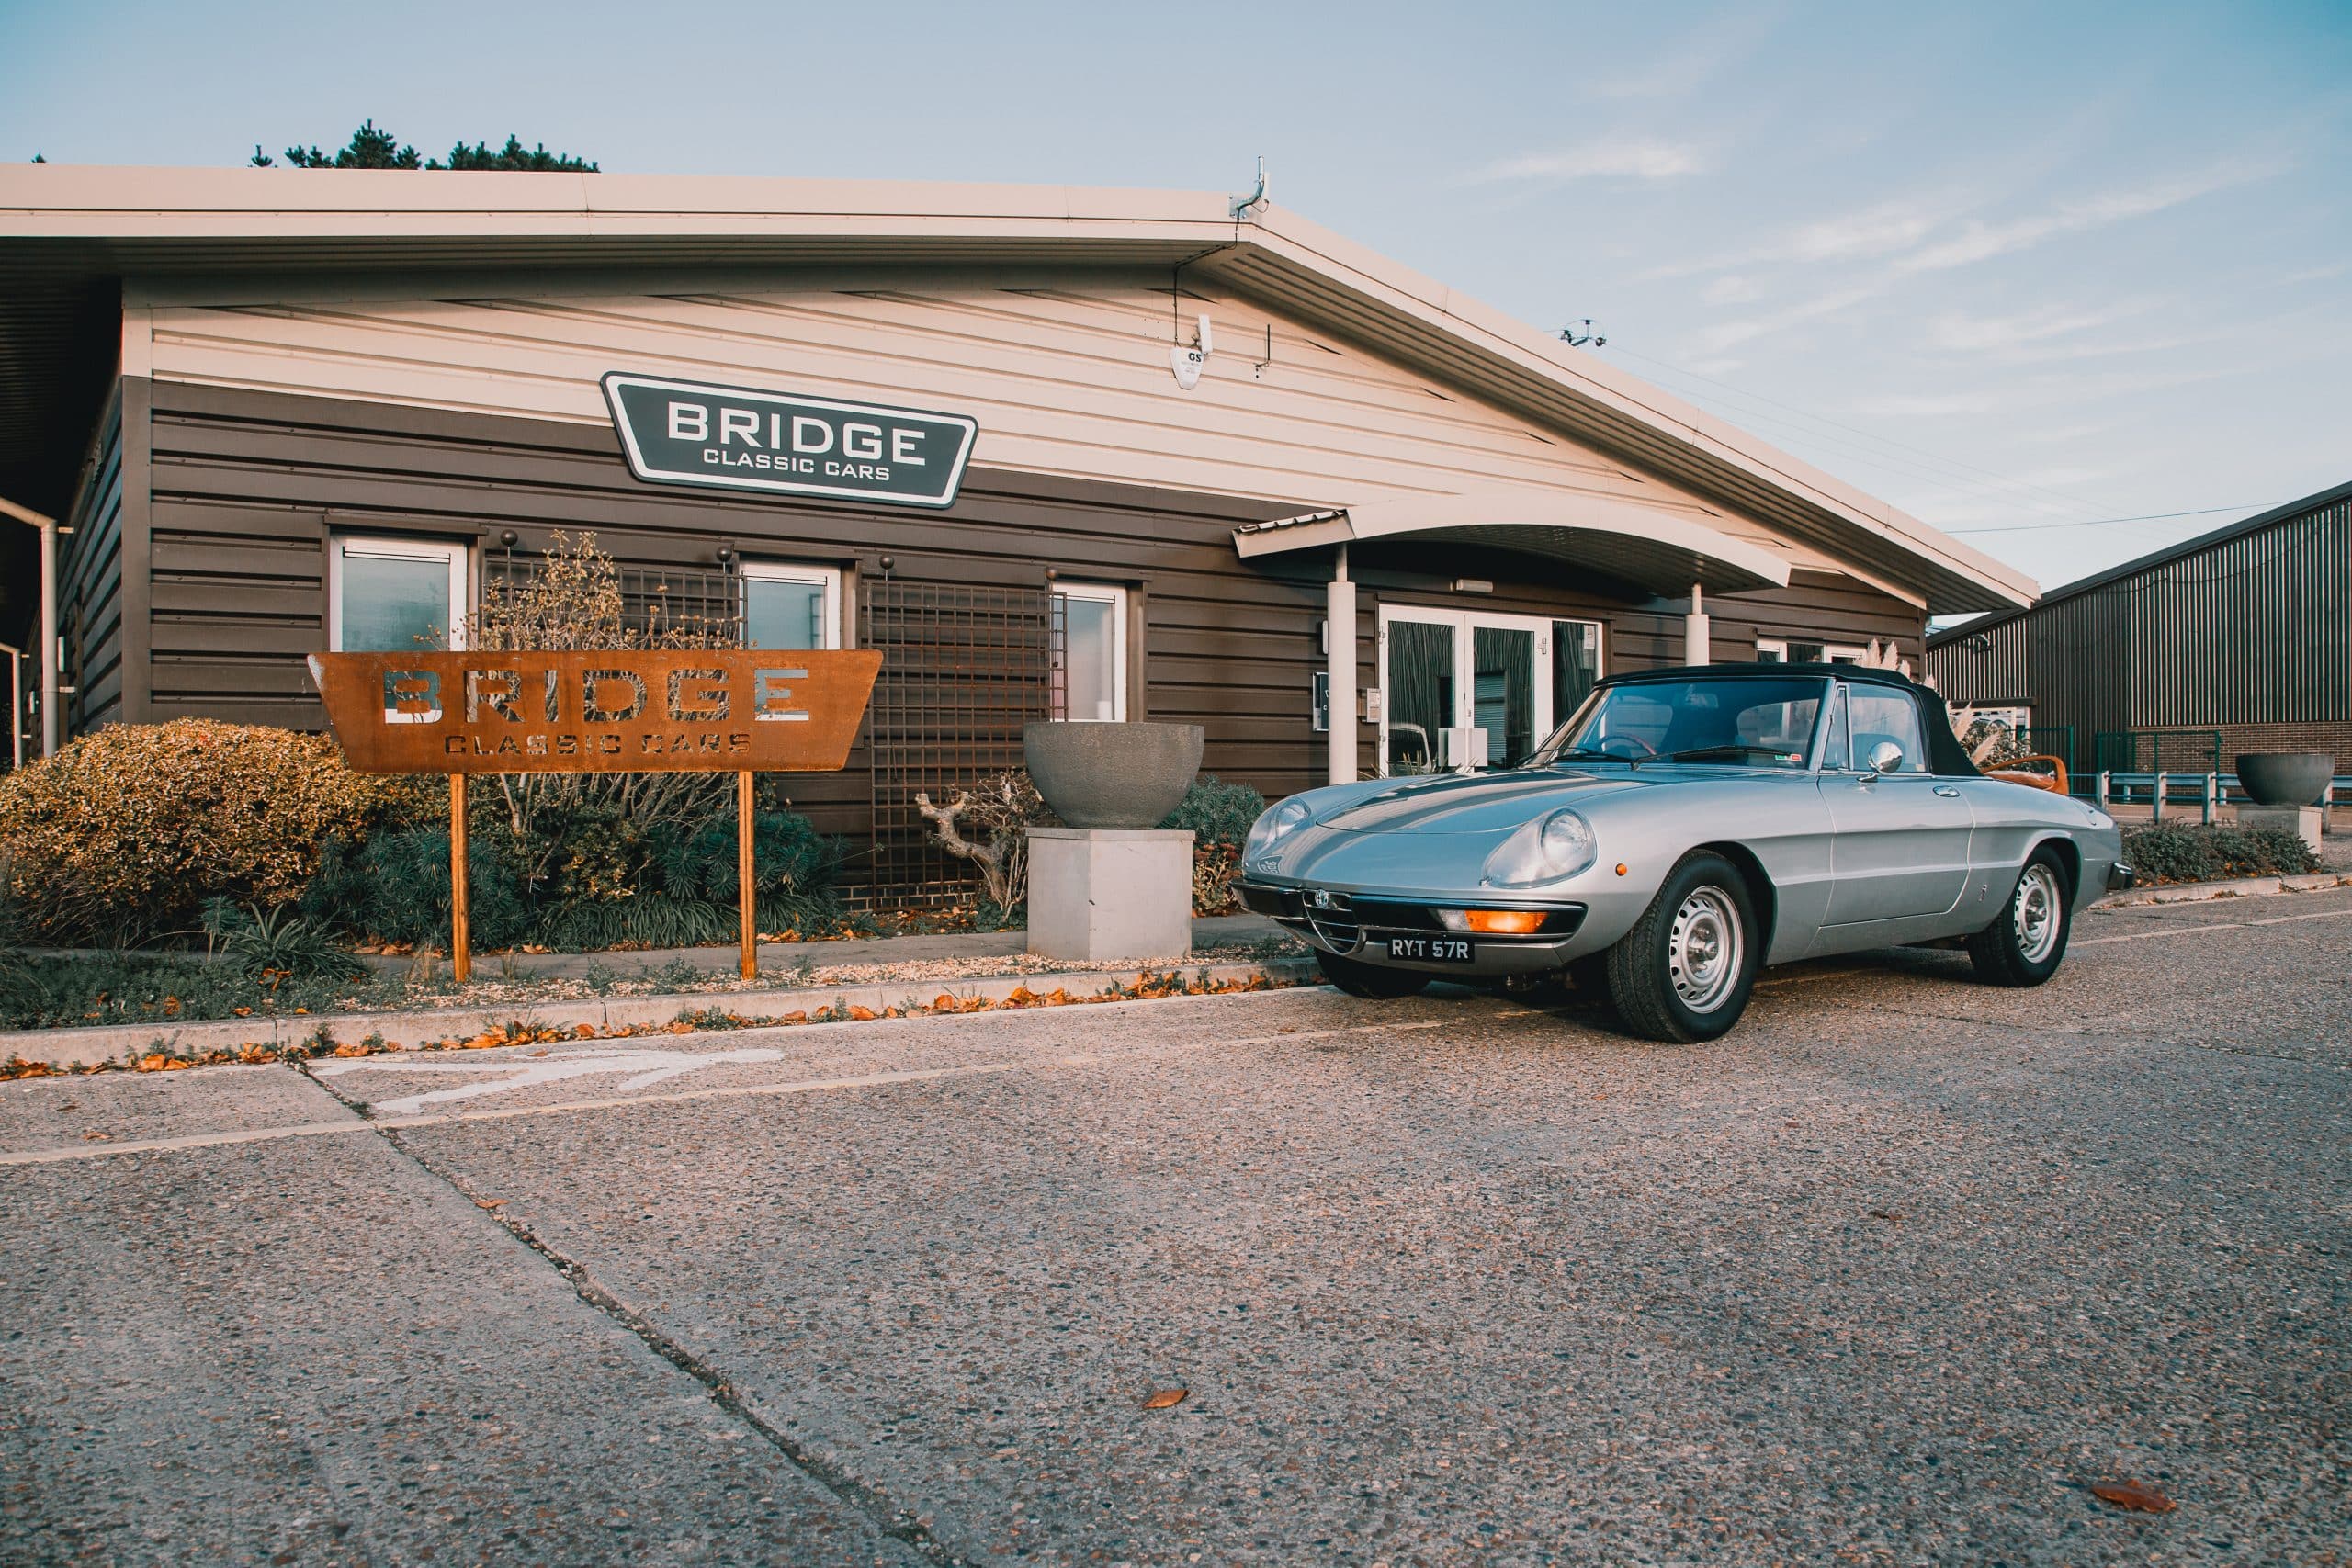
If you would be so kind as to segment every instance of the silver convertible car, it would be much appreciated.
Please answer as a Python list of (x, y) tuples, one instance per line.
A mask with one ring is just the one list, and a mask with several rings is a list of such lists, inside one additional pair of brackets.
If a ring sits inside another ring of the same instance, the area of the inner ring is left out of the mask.
[(1522, 987), (1566, 975), (1580, 991), (1601, 990), (1632, 1032), (1664, 1041), (1713, 1039), (1737, 1021), (1761, 965), (1905, 943), (1966, 946), (1982, 978), (2006, 986), (2039, 985), (2059, 965), (2075, 911), (2132, 880), (2113, 819), (2063, 795), (1981, 776), (1952, 733), (1940, 697), (1893, 671), (1844, 665), (1758, 664), (1665, 669), (1604, 681), (1549, 741), (1521, 765), (1470, 775), (1374, 778), (1301, 793), (1277, 803), (1256, 822), (1242, 854), (1241, 899), (1306, 938), (1331, 983), (1359, 997), (1409, 996), (1438, 977)]

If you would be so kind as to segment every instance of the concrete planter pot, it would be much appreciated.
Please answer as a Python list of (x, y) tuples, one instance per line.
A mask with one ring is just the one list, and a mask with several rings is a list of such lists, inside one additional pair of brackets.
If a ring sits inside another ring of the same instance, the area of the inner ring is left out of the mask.
[(1182, 799), (1199, 770), (1204, 730), (1198, 725), (1159, 723), (1046, 722), (1028, 725), (1024, 730), (1024, 754), (1029, 772), (1045, 801), (1066, 825), (1080, 829), (1138, 830), (1154, 829)]
[(2240, 782), (2256, 802), (2262, 805), (2301, 807), (2317, 805), (2327, 788), (2335, 768), (2335, 758), (2327, 752), (2240, 754), (2233, 759), (2233, 769)]

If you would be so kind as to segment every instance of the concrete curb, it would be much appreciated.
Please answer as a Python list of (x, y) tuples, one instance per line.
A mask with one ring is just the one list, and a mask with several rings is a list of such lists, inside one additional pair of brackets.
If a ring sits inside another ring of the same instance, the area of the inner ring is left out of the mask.
[(2352, 885), (2352, 874), (2332, 872), (2310, 874), (2258, 877), (2187, 884), (2153, 886), (2108, 896), (2096, 907), (2106, 908), (2200, 901), (2231, 897), (2258, 897), (2325, 890)]
[(1068, 972), (812, 988), (715, 992), (684, 991), (650, 996), (581, 999), (549, 1003), (342, 1014), (309, 1014), (198, 1021), (170, 1027), (152, 1023), (44, 1031), (0, 1032), (0, 1062), (14, 1058), (61, 1067), (93, 1066), (127, 1062), (157, 1048), (187, 1056), (252, 1045), (275, 1048), (314, 1039), (323, 1030), (339, 1043), (357, 1043), (373, 1033), (390, 1046), (407, 1048), (478, 1036), (518, 1021), (533, 1026), (571, 1029), (588, 1024), (600, 1034), (614, 1029), (665, 1025), (688, 1012), (710, 1008), (744, 1017), (774, 1017), (840, 1008), (924, 1006), (939, 996), (1001, 1001), (1020, 987), (1043, 995), (1059, 988), (1088, 997), (1145, 971), (1177, 974), (1190, 983), (1204, 970), (1211, 984), (1263, 977), (1281, 985), (1319, 979), (1315, 960), (1306, 957), (1251, 963), (1138, 964), (1134, 970)]

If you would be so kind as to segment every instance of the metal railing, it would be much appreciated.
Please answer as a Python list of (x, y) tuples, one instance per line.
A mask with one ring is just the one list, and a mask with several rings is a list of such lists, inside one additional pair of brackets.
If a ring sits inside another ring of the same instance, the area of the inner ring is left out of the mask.
[[(2217, 820), (2222, 807), (2253, 803), (2235, 773), (2157, 771), (2137, 772), (2103, 770), (2077, 779), (2073, 793), (2106, 809), (2117, 806), (2149, 807), (2152, 821), (2167, 821), (2166, 809), (2177, 805), (2194, 807), (2199, 822), (2210, 826)], [(2340, 774), (2332, 778), (2318, 805), (2326, 813), (2352, 805), (2352, 774)]]
[(2215, 729), (2185, 729), (2155, 728), (2098, 732), (2094, 737), (2088, 771), (2133, 773), (2221, 773), (2222, 757), (2222, 731)]

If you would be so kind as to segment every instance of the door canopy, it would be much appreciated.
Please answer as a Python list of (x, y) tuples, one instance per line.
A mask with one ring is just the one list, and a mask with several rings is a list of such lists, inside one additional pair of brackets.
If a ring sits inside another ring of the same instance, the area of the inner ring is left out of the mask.
[(1372, 540), (1426, 540), (1440, 546), (1471, 544), (1590, 570), (1664, 595), (1687, 592), (1695, 582), (1709, 592), (1730, 592), (1788, 585), (1789, 562), (1761, 547), (1685, 515), (1592, 496), (1554, 491), (1498, 491), (1447, 496), (1406, 496), (1245, 525), (1234, 531), (1237, 551), (1243, 558)]

